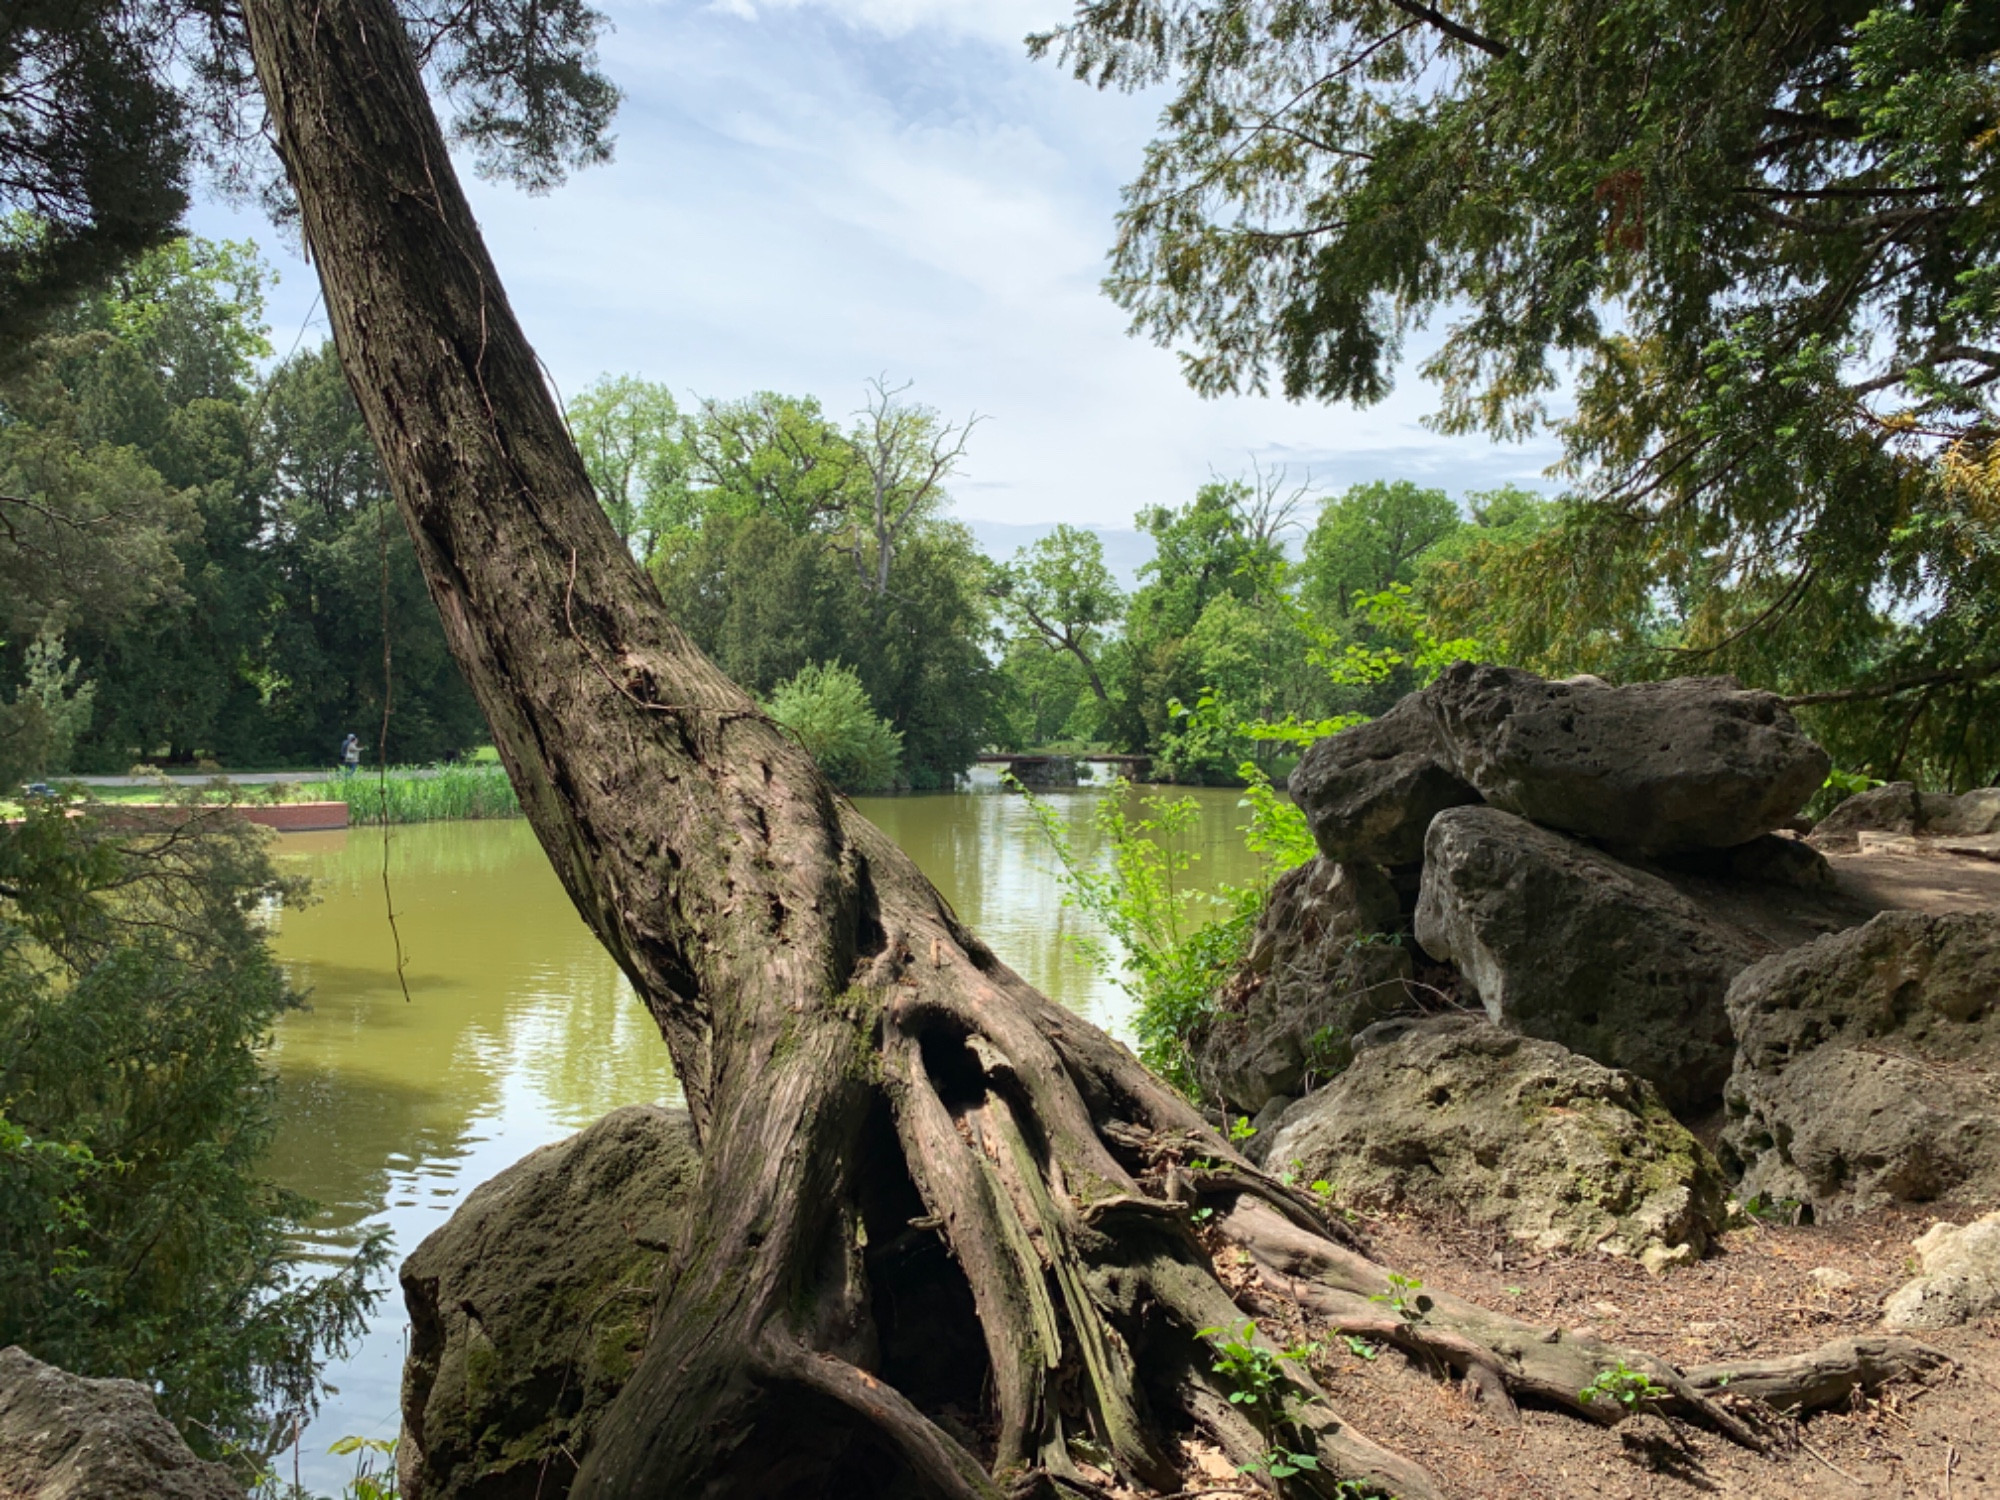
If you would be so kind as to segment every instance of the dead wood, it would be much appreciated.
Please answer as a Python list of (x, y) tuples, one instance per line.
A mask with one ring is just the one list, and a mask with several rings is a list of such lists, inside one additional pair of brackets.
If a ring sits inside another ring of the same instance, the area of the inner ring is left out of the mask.
[(1799, 1354), (1745, 1360), (1694, 1367), (1685, 1372), (1688, 1384), (1699, 1392), (1757, 1399), (1783, 1412), (1828, 1408), (1848, 1401), (1857, 1389), (1868, 1393), (1893, 1382), (1923, 1377), (1952, 1362), (1946, 1355), (1915, 1340), (1894, 1335), (1878, 1334), (1840, 1339)]

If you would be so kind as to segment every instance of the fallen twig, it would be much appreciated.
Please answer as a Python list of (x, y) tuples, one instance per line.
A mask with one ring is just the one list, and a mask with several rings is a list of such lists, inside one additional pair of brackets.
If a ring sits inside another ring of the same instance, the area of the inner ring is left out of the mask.
[(1815, 1448), (1801, 1432), (1796, 1435), (1796, 1440), (1801, 1448), (1830, 1471), (1859, 1488), (1870, 1488), (1869, 1483), (1843, 1470)]

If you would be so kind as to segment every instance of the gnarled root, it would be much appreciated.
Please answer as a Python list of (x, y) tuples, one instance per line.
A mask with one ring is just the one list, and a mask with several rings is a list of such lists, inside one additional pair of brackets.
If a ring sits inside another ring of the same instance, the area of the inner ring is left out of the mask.
[(1778, 1411), (1803, 1411), (1830, 1407), (1849, 1400), (1856, 1390), (1867, 1392), (1897, 1381), (1922, 1377), (1955, 1361), (1940, 1351), (1904, 1336), (1874, 1334), (1835, 1340), (1816, 1349), (1797, 1354), (1699, 1366), (1686, 1371), (1687, 1382), (1700, 1392), (1759, 1400)]
[[(1284, 1358), (1242, 1306), (1266, 1295), (1464, 1378), (1504, 1419), (1523, 1398), (1613, 1423), (1624, 1409), (1580, 1392), (1620, 1360), (1667, 1394), (1651, 1404), (1762, 1450), (1760, 1434), (1714, 1395), (1722, 1378), (1697, 1382), (1654, 1356), (1514, 1319), (1442, 1293), (1403, 1303), (1382, 1266), (1314, 1200), (1260, 1171), (1114, 1042), (1036, 994), (958, 927), (946, 908), (905, 902), (839, 1002), (769, 1015), (758, 1039), (736, 1044), (759, 1085), (720, 1087), (703, 1166), (712, 1212), (693, 1221), (658, 1314), (656, 1337), (580, 1472), (575, 1493), (592, 1497), (797, 1495), (995, 1500), (1181, 1489), (1180, 1437), (1198, 1433), (1239, 1466), (1304, 1452), (1318, 1463), (1287, 1480), (1287, 1493), (1335, 1495), (1344, 1483), (1416, 1500), (1439, 1493), (1424, 1469), (1359, 1434), (1328, 1401), (1302, 1360)], [(1262, 1348), (1280, 1378), (1254, 1403), (1217, 1366), (1221, 1341)], [(1240, 1301), (1222, 1282), (1194, 1225), (1199, 1213), (1207, 1236), (1246, 1256), (1259, 1287)], [(899, 857), (856, 833), (878, 877)]]
[(1613, 1402), (1586, 1401), (1580, 1393), (1618, 1360), (1669, 1392), (1660, 1407), (1699, 1422), (1758, 1452), (1765, 1444), (1748, 1424), (1712, 1401), (1674, 1367), (1649, 1354), (1548, 1326), (1534, 1325), (1443, 1293), (1428, 1294), (1424, 1309), (1398, 1310), (1388, 1272), (1361, 1255), (1301, 1231), (1261, 1203), (1240, 1200), (1219, 1218), (1219, 1234), (1249, 1253), (1264, 1284), (1275, 1294), (1289, 1296), (1342, 1332), (1376, 1338), (1467, 1377), (1484, 1396), (1527, 1397), (1601, 1421), (1616, 1421), (1623, 1414)]

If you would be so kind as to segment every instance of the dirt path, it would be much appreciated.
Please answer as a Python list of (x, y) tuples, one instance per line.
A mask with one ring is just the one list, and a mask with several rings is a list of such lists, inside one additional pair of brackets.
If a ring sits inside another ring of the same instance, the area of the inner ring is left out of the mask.
[[(1772, 1454), (1757, 1456), (1708, 1433), (1645, 1415), (1614, 1429), (1595, 1428), (1569, 1415), (1525, 1408), (1511, 1427), (1466, 1393), (1387, 1349), (1365, 1358), (1344, 1341), (1295, 1324), (1294, 1334), (1323, 1341), (1314, 1364), (1336, 1409), (1366, 1435), (1425, 1464), (1447, 1494), (1474, 1500), (1691, 1500), (1695, 1497), (1921, 1497), (1930, 1500), (2000, 1497), (2000, 1318), (1922, 1338), (1956, 1362), (1939, 1376), (1777, 1427)], [(1711, 1258), (1656, 1279), (1625, 1259), (1537, 1255), (1487, 1231), (1401, 1218), (1362, 1221), (1376, 1258), (1433, 1288), (1504, 1308), (1533, 1321), (1648, 1348), (1682, 1366), (1799, 1351), (1875, 1329), (1881, 1299), (1905, 1280), (1909, 1240), (1930, 1224), (1931, 1215), (1892, 1211), (1859, 1217), (1832, 1227), (1758, 1227), (1728, 1232)], [(1267, 1328), (1275, 1334), (1285, 1317), (1274, 1303)], [(1960, 1223), (1976, 1210), (1953, 1207)]]
[(1938, 913), (2000, 909), (2000, 862), (1939, 852), (1916, 854), (1880, 851), (1829, 855), (1841, 890), (1880, 909), (1912, 909)]

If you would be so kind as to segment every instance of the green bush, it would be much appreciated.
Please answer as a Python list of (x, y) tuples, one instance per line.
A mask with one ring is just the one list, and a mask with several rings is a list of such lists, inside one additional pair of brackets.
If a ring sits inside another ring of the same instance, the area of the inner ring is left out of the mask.
[[(1310, 854), (1309, 835), (1301, 844), (1296, 811), (1262, 782), (1252, 782), (1245, 842), (1266, 861), (1258, 883), (1208, 894), (1190, 877), (1197, 855), (1190, 846), (1200, 807), (1193, 798), (1148, 794), (1135, 817), (1128, 809), (1131, 785), (1122, 779), (1095, 803), (1094, 818), (1107, 858), (1101, 866), (1086, 865), (1048, 803), (1027, 795), (1041, 832), (1057, 858), (1065, 903), (1093, 914), (1123, 955), (1131, 977), (1119, 981), (1136, 1002), (1133, 1024), (1140, 1060), (1191, 1099), (1201, 1097), (1188, 1048), (1193, 1031), (1214, 1011), (1216, 991), (1242, 960), (1271, 881)], [(1093, 939), (1074, 940), (1101, 972), (1112, 969), (1111, 954)]]
[(901, 758), (902, 736), (875, 712), (856, 672), (838, 662), (809, 665), (774, 690), (767, 710), (812, 754), (827, 778), (845, 792), (885, 791), (895, 785)]
[(387, 778), (364, 772), (349, 778), (335, 777), (299, 787), (299, 794), (308, 800), (341, 801), (348, 805), (353, 824), (405, 823), (521, 817), (520, 804), (504, 768), (493, 763), (439, 765), (420, 777), (409, 774), (410, 768), (392, 768)]
[(273, 1077), (261, 1060), (275, 1018), (298, 1002), (263, 942), (259, 908), (304, 894), (267, 863), (263, 835), (224, 810), (187, 805), (179, 819), (142, 832), (115, 832), (71, 806), (37, 800), (19, 823), (0, 828), (0, 1340), (81, 1375), (130, 1377), (148, 1385), (198, 1450), (255, 1464), (278, 1428), (317, 1404), (323, 1359), (357, 1333), (374, 1298), (367, 1285), (387, 1250), (375, 1239), (344, 1269), (314, 1280), (302, 1275), (301, 1232), (315, 1205), (260, 1178), (258, 1166), (273, 1134)]
[(64, 658), (62, 636), (45, 625), (40, 635), (24, 649), (23, 662), (25, 681), (9, 701), (0, 697), (0, 795), (11, 793), (20, 782), (67, 771), (75, 739), (88, 726), (93, 710), (95, 683), (77, 681), (79, 663)]

